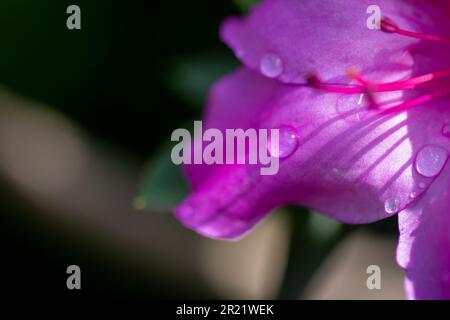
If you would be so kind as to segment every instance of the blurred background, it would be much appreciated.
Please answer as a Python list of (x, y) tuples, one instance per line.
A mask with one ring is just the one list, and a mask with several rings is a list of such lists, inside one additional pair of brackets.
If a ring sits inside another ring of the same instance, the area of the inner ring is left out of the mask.
[[(201, 117), (204, 99), (212, 82), (238, 66), (238, 62), (218, 38), (218, 27), (225, 16), (245, 13), (254, 0), (130, 1), (1, 0), (0, 7), (0, 231), (2, 290), (12, 297), (67, 297), (185, 299), (201, 298), (248, 299), (268, 298), (307, 299), (403, 299), (403, 274), (394, 261), (398, 222), (394, 218), (368, 226), (344, 226), (304, 209), (288, 207), (277, 210), (252, 233), (239, 242), (227, 242), (205, 239), (184, 228), (172, 216), (171, 209), (188, 191), (178, 168), (170, 163), (170, 135), (175, 128), (187, 126)], [(81, 290), (67, 290), (66, 285), (66, 268), (73, 263), (81, 268)], [(368, 290), (366, 285), (368, 265), (379, 265), (382, 272), (382, 290)], [(67, 7), (73, 3), (81, 8), (81, 30), (66, 29)]]

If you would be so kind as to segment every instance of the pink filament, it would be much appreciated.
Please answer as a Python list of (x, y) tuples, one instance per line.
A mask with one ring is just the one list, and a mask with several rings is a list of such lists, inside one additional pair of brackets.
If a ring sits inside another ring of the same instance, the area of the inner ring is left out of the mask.
[[(430, 93), (423, 95), (390, 107), (388, 109), (404, 109), (416, 106), (430, 101), (440, 97), (450, 95), (450, 87), (447, 80), (442, 78), (450, 77), (450, 68), (418, 76), (408, 79), (385, 83), (379, 83), (368, 81), (354, 69), (348, 70), (348, 77), (359, 84), (350, 86), (328, 84), (320, 80), (319, 76), (312, 75), (307, 78), (308, 85), (321, 90), (332, 93), (351, 94), (357, 94), (366, 93), (372, 106), (377, 106), (375, 99), (373, 94), (379, 92), (387, 92), (412, 89), (425, 85), (434, 84), (440, 85), (439, 89)], [(381, 25), (382, 30), (389, 33), (393, 33), (418, 39), (450, 44), (450, 39), (445, 37), (419, 33), (409, 31), (399, 28), (393, 21), (388, 18), (383, 18)]]
[(354, 94), (370, 92), (385, 92), (402, 90), (413, 89), (421, 85), (431, 82), (439, 82), (435, 81), (448, 76), (450, 76), (450, 68), (446, 69), (423, 75), (414, 77), (409, 79), (396, 81), (387, 83), (377, 83), (368, 81), (354, 71), (350, 75), (351, 78), (359, 82), (359, 85), (349, 86), (328, 84), (324, 82), (316, 75), (312, 75), (307, 78), (307, 83), (311, 86), (321, 90), (333, 93)]
[(381, 29), (386, 32), (390, 33), (394, 33), (405, 36), (418, 39), (423, 40), (438, 42), (448, 44), (450, 44), (450, 38), (446, 38), (446, 37), (427, 34), (413, 32), (402, 29), (395, 24), (391, 19), (385, 17), (385, 18), (382, 19), (381, 24)]

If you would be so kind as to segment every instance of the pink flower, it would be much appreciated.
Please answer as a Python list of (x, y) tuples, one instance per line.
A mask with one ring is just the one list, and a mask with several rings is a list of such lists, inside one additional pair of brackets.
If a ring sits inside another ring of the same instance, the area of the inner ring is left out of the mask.
[(280, 147), (285, 153), (276, 176), (261, 176), (256, 165), (186, 165), (185, 171), (193, 189), (191, 195), (176, 208), (176, 216), (187, 226), (208, 237), (230, 239), (241, 236), (277, 206), (296, 204), (313, 209), (343, 222), (355, 224), (373, 222), (399, 213), (400, 238), (397, 257), (399, 265), (406, 269), (406, 290), (408, 298), (427, 299), (450, 299), (450, 167), (447, 163), (450, 146), (450, 4), (444, 0), (377, 0), (383, 13), (382, 30), (371, 30), (366, 27), (368, 0), (323, 0), (265, 0), (253, 9), (248, 18), (227, 18), (221, 29), (221, 37), (243, 63), (243, 67), (221, 80), (212, 88), (204, 118), (205, 125), (210, 128), (280, 128)]

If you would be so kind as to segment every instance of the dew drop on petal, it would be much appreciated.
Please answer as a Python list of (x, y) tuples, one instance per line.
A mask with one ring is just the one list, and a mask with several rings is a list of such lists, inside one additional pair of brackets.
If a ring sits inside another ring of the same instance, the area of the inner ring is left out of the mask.
[(298, 145), (298, 135), (296, 129), (291, 126), (282, 125), (279, 129), (279, 143), (278, 150), (272, 147), (272, 143), (269, 142), (268, 146), (270, 155), (274, 157), (281, 158), (287, 158), (297, 149)]
[(425, 182), (420, 182), (418, 185), (420, 189), (425, 189), (426, 187), (427, 186)]
[(275, 78), (279, 76), (280, 76), (283, 71), (283, 60), (277, 55), (273, 53), (269, 53), (265, 55), (261, 58), (260, 65), (260, 70), (262, 74), (270, 78)]
[(429, 145), (422, 148), (418, 153), (416, 157), (415, 163), (415, 167), (418, 173), (426, 177), (434, 177), (440, 172), (444, 165), (447, 159), (448, 155), (447, 150), (439, 146), (433, 145)]
[(417, 192), (413, 191), (414, 192), (411, 192), (409, 196), (411, 199), (415, 199), (417, 196)]
[(399, 201), (396, 199), (388, 199), (390, 200), (386, 200), (384, 206), (385, 207), (385, 211), (390, 214), (395, 213), (398, 211), (399, 207)]

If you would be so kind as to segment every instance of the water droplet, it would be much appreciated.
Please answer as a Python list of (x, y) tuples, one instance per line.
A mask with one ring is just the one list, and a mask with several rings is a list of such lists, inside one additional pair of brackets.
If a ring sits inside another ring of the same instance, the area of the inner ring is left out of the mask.
[(421, 182), (418, 184), (419, 188), (424, 189), (425, 189), (427, 185), (426, 184), (425, 182)]
[(385, 205), (385, 211), (390, 214), (395, 213), (398, 211), (399, 207), (399, 201), (396, 199), (390, 199), (386, 201), (385, 202), (384, 207)]
[(422, 148), (418, 153), (416, 157), (415, 163), (415, 167), (418, 173), (426, 177), (434, 177), (440, 172), (444, 165), (447, 159), (448, 155), (447, 150), (439, 146), (429, 145)]
[(366, 94), (351, 94), (353, 95), (344, 94), (339, 97), (336, 102), (336, 111), (346, 120), (352, 122), (356, 122), (361, 120), (362, 112), (367, 105), (366, 98)]
[(283, 125), (279, 129), (279, 146), (277, 151), (269, 141), (269, 152), (273, 157), (284, 158), (288, 157), (295, 151), (298, 146), (298, 135), (296, 129), (290, 126)]
[(417, 196), (417, 192), (414, 191), (410, 193), (409, 197), (412, 199), (416, 198)]
[(260, 70), (262, 74), (270, 78), (275, 78), (279, 76), (283, 71), (283, 62), (281, 58), (277, 55), (273, 53), (269, 53), (265, 55), (264, 55), (260, 62)]
[(445, 124), (442, 129), (442, 134), (447, 137), (450, 137), (450, 124)]

